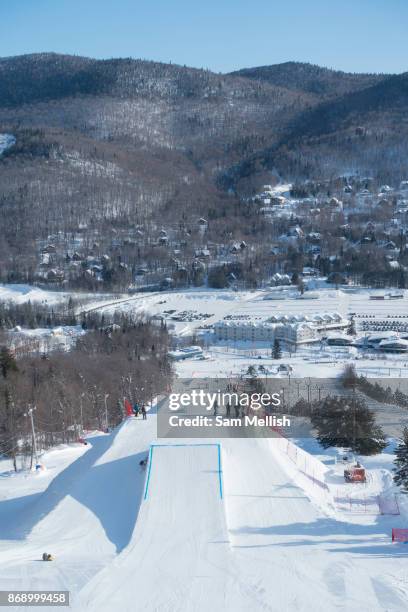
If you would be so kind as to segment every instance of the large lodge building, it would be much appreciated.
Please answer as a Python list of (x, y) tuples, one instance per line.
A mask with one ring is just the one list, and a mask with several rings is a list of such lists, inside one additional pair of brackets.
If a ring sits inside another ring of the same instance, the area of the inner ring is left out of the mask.
[(219, 321), (213, 326), (216, 339), (222, 341), (235, 341), (262, 342), (272, 343), (275, 339), (292, 346), (320, 341), (327, 331), (343, 329), (348, 326), (348, 321), (337, 313), (324, 313), (311, 316), (301, 315), (276, 315), (263, 320), (247, 318), (231, 319)]

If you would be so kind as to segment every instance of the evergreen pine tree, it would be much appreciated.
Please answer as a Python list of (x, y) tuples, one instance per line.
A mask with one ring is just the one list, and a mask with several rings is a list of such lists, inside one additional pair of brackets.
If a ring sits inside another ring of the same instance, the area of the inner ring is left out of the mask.
[(247, 375), (251, 377), (255, 377), (256, 375), (256, 371), (255, 367), (251, 365), (251, 366), (248, 367), (247, 371)]
[(395, 453), (396, 457), (394, 461), (395, 465), (394, 472), (394, 481), (397, 485), (401, 486), (403, 492), (408, 494), (408, 427), (405, 427), (403, 431), (403, 435), (396, 449)]
[(15, 358), (7, 347), (4, 346), (0, 348), (0, 369), (2, 374), (5, 379), (10, 371), (17, 371), (17, 366)]
[(282, 353), (279, 340), (275, 338), (272, 351), (272, 355), (273, 359), (281, 359), (282, 355)]
[(408, 396), (399, 389), (398, 388), (395, 392), (394, 397), (395, 403), (400, 406), (407, 407), (408, 407)]
[(317, 438), (322, 446), (326, 448), (333, 446), (347, 448), (356, 453), (364, 455), (372, 455), (381, 452), (387, 445), (382, 428), (376, 424), (374, 415), (363, 400), (357, 397), (350, 398), (336, 397), (327, 397), (321, 402), (312, 415), (312, 423), (317, 431)]
[(356, 329), (355, 320), (352, 318), (350, 321), (347, 331), (348, 335), (355, 336), (356, 334)]
[(356, 388), (360, 380), (356, 372), (355, 365), (353, 364), (347, 364), (344, 369), (342, 375), (341, 380), (343, 387), (348, 388)]

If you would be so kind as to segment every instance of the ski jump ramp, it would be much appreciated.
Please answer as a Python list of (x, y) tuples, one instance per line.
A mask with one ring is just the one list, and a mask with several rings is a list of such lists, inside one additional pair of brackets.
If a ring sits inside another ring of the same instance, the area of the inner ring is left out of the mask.
[(78, 603), (80, 609), (158, 611), (200, 611), (217, 610), (222, 602), (222, 609), (249, 610), (244, 586), (240, 587), (230, 548), (225, 516), (221, 463), (221, 449), (219, 444), (196, 444), (153, 445), (150, 449), (150, 456), (143, 500), (131, 543), (118, 558), (117, 563), (98, 574), (84, 590)]
[[(204, 447), (211, 447), (216, 449), (217, 455), (216, 454), (219, 495), (221, 500), (223, 497), (222, 473), (221, 460), (221, 445), (218, 443), (191, 443), (189, 444), (157, 444), (151, 445), (149, 454), (148, 471), (144, 495), (144, 499), (146, 500), (148, 496), (154, 455), (153, 454), (155, 449), (161, 449), (165, 448), (169, 449), (180, 448), (185, 449), (186, 447), (190, 448), (197, 447), (203, 448)], [(156, 457), (158, 452), (156, 451)]]

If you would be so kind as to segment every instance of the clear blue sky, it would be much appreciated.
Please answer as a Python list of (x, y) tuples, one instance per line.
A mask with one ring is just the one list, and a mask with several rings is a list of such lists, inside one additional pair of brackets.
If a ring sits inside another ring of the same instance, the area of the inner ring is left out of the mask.
[(101, 58), (118, 57), (132, 57), (184, 64), (224, 72), (244, 67), (271, 64), (292, 60), (305, 61), (348, 71), (402, 72), (408, 70), (408, 0), (203, 0), (58, 0), (0, 0), (0, 56), (5, 56), (44, 51), (53, 51)]

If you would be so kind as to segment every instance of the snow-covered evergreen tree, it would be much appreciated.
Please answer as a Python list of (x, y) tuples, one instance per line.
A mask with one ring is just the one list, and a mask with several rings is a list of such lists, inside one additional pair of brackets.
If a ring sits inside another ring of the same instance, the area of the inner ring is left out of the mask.
[(401, 487), (404, 493), (408, 493), (408, 427), (405, 427), (403, 431), (403, 435), (396, 449), (395, 453), (396, 457), (394, 461), (396, 467), (394, 469), (394, 482)]
[(373, 455), (381, 452), (387, 445), (384, 434), (380, 426), (376, 424), (374, 413), (369, 409), (364, 401), (356, 396), (352, 398), (334, 397), (329, 396), (324, 399), (313, 412), (312, 423), (317, 431), (317, 438), (322, 446), (326, 448), (333, 446), (347, 448), (356, 453), (364, 455)]
[(272, 355), (273, 359), (279, 359), (282, 357), (282, 353), (279, 340), (275, 339), (274, 342), (272, 351)]
[(356, 329), (355, 320), (352, 318), (350, 321), (347, 331), (347, 334), (353, 336), (357, 335), (356, 334)]

